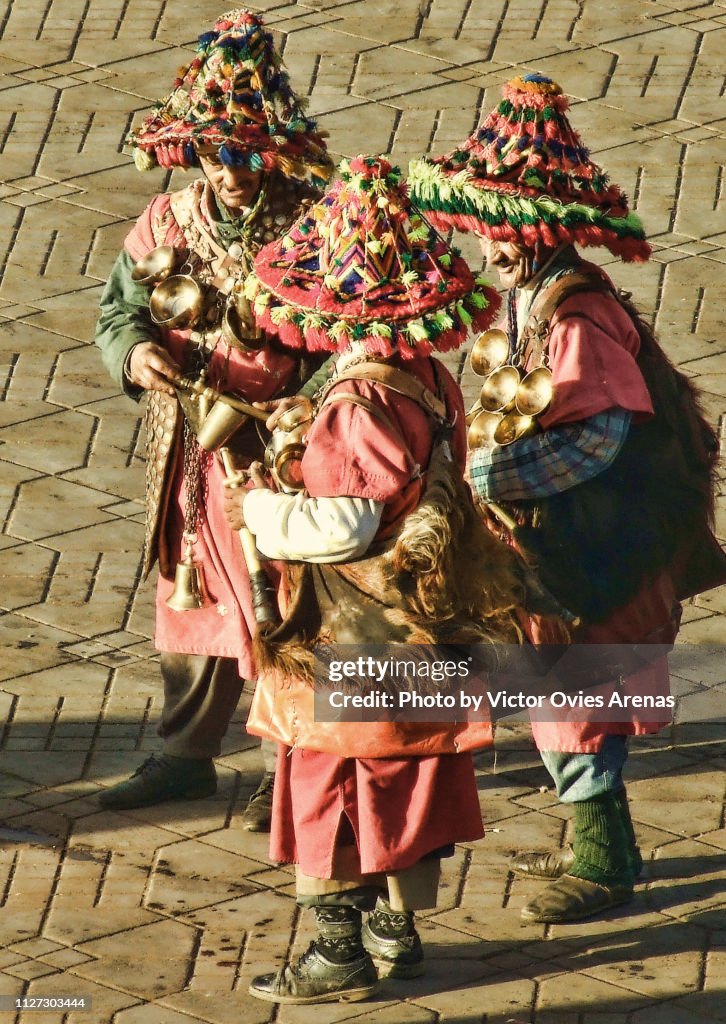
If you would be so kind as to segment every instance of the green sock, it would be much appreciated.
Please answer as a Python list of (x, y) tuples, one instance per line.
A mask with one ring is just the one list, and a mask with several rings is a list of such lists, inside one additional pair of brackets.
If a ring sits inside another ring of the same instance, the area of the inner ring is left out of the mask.
[(574, 803), (575, 821), (575, 837), (574, 841), (575, 861), (568, 874), (607, 886), (617, 885), (632, 887), (635, 878), (630, 855), (631, 842), (626, 832), (616, 794), (606, 793), (589, 800)]
[(616, 795), (619, 812), (629, 846), (629, 859), (635, 880), (640, 876), (643, 866), (643, 861), (632, 821), (626, 790), (622, 789)]

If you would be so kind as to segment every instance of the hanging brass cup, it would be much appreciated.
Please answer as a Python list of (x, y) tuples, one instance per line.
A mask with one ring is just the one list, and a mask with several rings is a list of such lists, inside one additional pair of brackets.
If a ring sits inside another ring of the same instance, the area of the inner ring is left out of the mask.
[(554, 390), (551, 370), (544, 366), (540, 366), (529, 373), (523, 378), (517, 389), (515, 403), (516, 409), (520, 414), (531, 417), (539, 416), (547, 409), (552, 399)]
[(470, 358), (471, 367), (474, 373), (480, 376), (487, 376), (506, 362), (509, 356), (509, 341), (505, 332), (499, 329), (492, 329), (482, 333), (475, 341), (471, 351)]
[(493, 433), (494, 443), (504, 447), (534, 431), (536, 427), (536, 420), (531, 416), (522, 415), (516, 411), (512, 411), (501, 417)]
[(466, 414), (465, 420), (467, 427), (471, 426), (473, 422), (480, 412), (482, 412), (482, 408), (480, 403), (478, 399), (471, 408)]
[(165, 328), (178, 328), (183, 329), (193, 327), (203, 313), (204, 299), (202, 289), (196, 280), (188, 275), (174, 275), (169, 277), (155, 288), (150, 297), (149, 306), (151, 317), (154, 323)]
[(467, 434), (467, 442), (469, 450), (474, 450), (484, 447), (491, 447), (495, 444), (494, 437), (497, 429), (502, 420), (501, 414), (480, 410), (470, 424)]
[(520, 382), (520, 372), (515, 366), (501, 366), (487, 376), (481, 389), (479, 401), (483, 409), (489, 412), (507, 412), (514, 407), (515, 399)]
[(232, 293), (225, 309), (222, 324), (222, 335), (224, 339), (230, 346), (243, 352), (254, 352), (264, 347), (265, 337), (262, 331), (257, 325), (249, 302), (240, 290)]
[(134, 265), (131, 276), (135, 282), (153, 287), (161, 283), (173, 273), (177, 260), (176, 250), (171, 246), (165, 245), (154, 248)]

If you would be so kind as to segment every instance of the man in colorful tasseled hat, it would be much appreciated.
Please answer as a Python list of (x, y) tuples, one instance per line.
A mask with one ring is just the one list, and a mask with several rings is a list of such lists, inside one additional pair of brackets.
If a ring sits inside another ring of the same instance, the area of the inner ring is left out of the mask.
[[(398, 170), (381, 158), (359, 157), (341, 166), (342, 178), (283, 238), (260, 252), (247, 290), (260, 321), (290, 346), (338, 353), (334, 374), (315, 398), (300, 468), (301, 492), (275, 493), (253, 466), (254, 490), (228, 494), (229, 524), (248, 526), (265, 556), (306, 564), (301, 576), (292, 575), (292, 598), (280, 635), (285, 640), (260, 675), (247, 730), (281, 741), (274, 797), (271, 859), (296, 864), (297, 903), (314, 910), (319, 933), (306, 953), (276, 974), (254, 978), (249, 992), (260, 999), (283, 1003), (310, 1003), (367, 998), (378, 982), (373, 960), (394, 977), (415, 977), (423, 971), (423, 950), (412, 919), (414, 910), (435, 906), (440, 857), (451, 854), (452, 844), (483, 835), (469, 749), (489, 743), (491, 732), (487, 722), (322, 722), (313, 718), (313, 690), (304, 666), (314, 643), (431, 642), (444, 621), (453, 642), (462, 611), (462, 560), (476, 560), (475, 538), (465, 523), (466, 507), (456, 496), (447, 516), (445, 491), (422, 505), (440, 509), (438, 527), (416, 511), (435, 471), (430, 464), (436, 436), (444, 429), (451, 442), (443, 478), (464, 498), (465, 429), (461, 393), (447, 370), (430, 355), (462, 345), (470, 327), (490, 323), (497, 295), (417, 217), (412, 217)], [(463, 618), (475, 616), (467, 636), (511, 641), (517, 634), (510, 614), (517, 588), (507, 547), (486, 536), (470, 500), (471, 522), (484, 542), (482, 572), (471, 574), (477, 589)], [(405, 550), (416, 551), (417, 528), (426, 525), (423, 566), (408, 572), (406, 595), (394, 572)], [(361, 911), (373, 911), (362, 929)]]
[[(699, 414), (689, 383), (675, 371), (634, 308), (599, 268), (581, 259), (574, 246), (603, 246), (625, 261), (645, 262), (650, 252), (641, 224), (621, 191), (592, 160), (566, 117), (568, 103), (558, 84), (536, 73), (507, 83), (500, 103), (462, 146), (436, 161), (416, 161), (410, 179), (414, 203), (437, 225), (477, 233), (488, 262), (497, 268), (508, 293), (509, 362), (525, 373), (543, 365), (552, 372), (553, 398), (538, 418), (538, 431), (507, 444), (484, 447), (470, 453), (468, 470), (475, 495), (483, 504), (494, 502), (515, 517), (514, 539), (536, 562), (544, 584), (583, 621), (571, 640), (582, 643), (659, 645), (623, 683), (629, 693), (652, 696), (656, 709), (670, 707), (668, 668), (663, 652), (676, 636), (682, 598), (724, 581), (723, 556), (709, 529), (715, 436)], [(627, 753), (627, 735), (655, 732), (670, 719), (666, 711), (628, 713), (629, 720), (606, 725), (596, 722), (533, 722), (534, 736), (561, 800), (574, 807), (574, 847), (551, 854), (519, 854), (512, 863), (516, 871), (554, 881), (522, 909), (526, 920), (569, 922), (629, 901), (642, 864), (632, 825), (622, 775)], [(534, 642), (557, 642), (568, 638), (532, 616), (528, 629)]]
[[(309, 180), (327, 178), (333, 169), (314, 121), (305, 116), (261, 19), (242, 8), (223, 15), (199, 40), (195, 58), (181, 72), (170, 93), (129, 137), (138, 168), (198, 168), (201, 175), (180, 191), (155, 196), (126, 239), (102, 297), (96, 340), (114, 380), (136, 401), (147, 392), (147, 530), (143, 573), (159, 561), (155, 641), (161, 655), (164, 701), (160, 730), (164, 743), (161, 757), (149, 757), (130, 779), (101, 793), (103, 807), (124, 808), (210, 795), (216, 791), (215, 757), (246, 680), (255, 676), (251, 637), (256, 627), (248, 578), (238, 558), (238, 539), (232, 535), (221, 512), (221, 465), (195, 442), (193, 404), (185, 403), (185, 416), (172, 383), (183, 373), (223, 391), (240, 391), (249, 401), (270, 399), (295, 382), (299, 361), (273, 345), (248, 316), (238, 289), (259, 247), (277, 237), (319, 193)], [(262, 749), (267, 771), (243, 818), (243, 827), (265, 831), (269, 826), (275, 751)], [(240, 465), (261, 453), (256, 433), (248, 424), (231, 441)], [(157, 279), (146, 257), (155, 250), (151, 263), (184, 276), (168, 278), (168, 299), (156, 293), (156, 319), (152, 322), (149, 291)], [(184, 324), (175, 311), (195, 281), (201, 287), (202, 305), (195, 322)], [(180, 596), (175, 591), (175, 565), (194, 593)], [(182, 285), (175, 298), (174, 281)]]

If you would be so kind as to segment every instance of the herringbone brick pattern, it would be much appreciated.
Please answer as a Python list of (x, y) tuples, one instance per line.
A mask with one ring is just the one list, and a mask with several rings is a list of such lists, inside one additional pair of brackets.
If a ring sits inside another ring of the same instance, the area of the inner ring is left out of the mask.
[[(535, 889), (507, 873), (506, 854), (516, 847), (562, 842), (566, 819), (520, 726), (501, 730), (497, 764), (482, 756), (480, 782), (489, 836), (449, 862), (444, 903), (421, 926), (430, 954), (430, 973), (420, 981), (387, 985), (369, 1005), (274, 1010), (246, 996), (248, 979), (304, 945), (310, 924), (295, 913), (291, 872), (268, 865), (265, 839), (241, 831), (238, 817), (258, 774), (258, 754), (238, 723), (229, 733), (216, 799), (117, 815), (97, 810), (96, 790), (127, 774), (155, 744), (154, 725), (161, 703), (151, 642), (152, 590), (136, 585), (142, 534), (142, 457), (137, 410), (111, 386), (90, 343), (101, 286), (125, 234), (150, 195), (182, 177), (136, 173), (122, 146), (134, 116), (165, 90), (198, 34), (220, 13), (220, 0), (8, 0), (2, 11), (0, 106), (0, 626), (3, 636), (0, 689), (4, 726), (0, 740), (0, 995), (81, 995), (94, 999), (91, 1013), (7, 1016), (16, 1021), (139, 1024), (297, 1022), (358, 1020), (380, 1024), (501, 1024), (511, 1018), (546, 1024), (696, 1024), (726, 1020), (726, 933), (723, 687), (726, 670), (717, 648), (680, 667), (675, 686), (691, 712), (663, 736), (634, 745), (630, 787), (648, 872), (633, 910), (565, 929), (520, 924), (518, 909)], [(718, 423), (726, 406), (726, 76), (726, 0), (309, 0), (249, 5), (266, 12), (295, 83), (327, 129), (335, 154), (387, 151), (401, 164), (424, 151), (443, 152), (470, 132), (508, 77), (533, 69), (555, 76), (573, 98), (572, 118), (602, 163), (630, 195), (652, 238), (656, 256), (646, 268), (609, 268), (654, 320), (666, 348), (702, 388), (709, 416)], [(716, 590), (691, 602), (681, 638), (698, 644), (723, 644), (726, 595)], [(470, 399), (475, 387), (459, 354), (451, 360)], [(717, 530), (726, 538), (726, 508), (720, 498)], [(474, 264), (481, 259), (468, 238), (462, 245)]]

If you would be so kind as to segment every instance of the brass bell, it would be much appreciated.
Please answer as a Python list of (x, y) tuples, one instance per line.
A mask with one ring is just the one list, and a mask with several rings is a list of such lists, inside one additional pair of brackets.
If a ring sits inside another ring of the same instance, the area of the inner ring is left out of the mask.
[(505, 332), (499, 329), (491, 329), (481, 334), (475, 341), (470, 354), (470, 360), (472, 371), (479, 376), (487, 376), (506, 362), (509, 356), (509, 341)]
[(165, 245), (154, 248), (135, 264), (131, 276), (133, 281), (153, 287), (159, 284), (171, 275), (176, 265), (177, 255), (175, 249), (171, 246)]
[(176, 611), (182, 611), (200, 609), (211, 602), (207, 590), (202, 565), (193, 558), (193, 542), (187, 538), (184, 559), (176, 564), (174, 587), (172, 593), (166, 601), (167, 606)]

